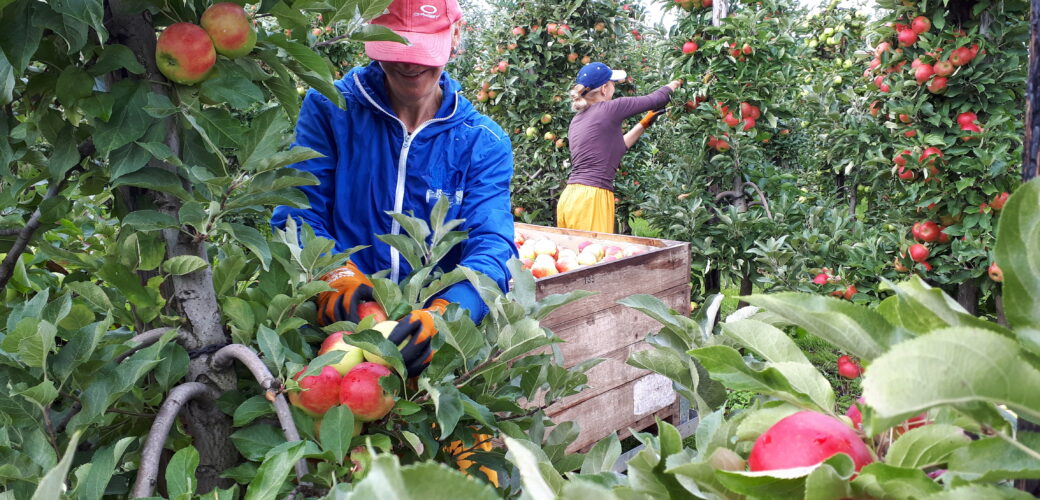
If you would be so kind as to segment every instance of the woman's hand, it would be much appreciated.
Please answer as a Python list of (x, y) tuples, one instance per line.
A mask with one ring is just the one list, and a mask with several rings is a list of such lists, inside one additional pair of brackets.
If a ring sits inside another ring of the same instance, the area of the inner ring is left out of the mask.
[(683, 81), (679, 79), (677, 79), (668, 83), (667, 86), (671, 88), (673, 91), (678, 89), (683, 83)]

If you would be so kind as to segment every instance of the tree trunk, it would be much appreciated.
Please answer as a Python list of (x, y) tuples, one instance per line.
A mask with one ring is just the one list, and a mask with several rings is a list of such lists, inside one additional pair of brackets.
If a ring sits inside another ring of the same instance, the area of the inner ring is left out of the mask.
[(978, 285), (977, 278), (972, 278), (962, 283), (958, 286), (957, 297), (957, 302), (972, 315), (977, 315), (978, 307)]
[[(742, 273), (740, 286), (739, 290), (740, 296), (750, 296), (753, 292), (753, 285), (751, 277), (752, 271), (747, 270)], [(738, 309), (748, 305), (749, 304), (742, 300), (738, 302)]]
[(1031, 33), (1029, 47), (1028, 71), (1026, 95), (1025, 132), (1024, 141), (1022, 179), (1027, 182), (1037, 176), (1040, 163), (1040, 80), (1040, 54), (1040, 39), (1040, 0), (1031, 0)]
[(721, 291), (721, 274), (718, 268), (713, 268), (706, 273), (704, 277), (704, 294), (705, 296), (718, 293)]
[[(236, 389), (236, 379), (232, 369), (218, 370), (211, 366), (212, 353), (207, 348), (225, 345), (229, 342), (221, 321), (218, 303), (213, 285), (211, 269), (207, 267), (193, 273), (172, 277), (170, 281), (172, 292), (167, 298), (169, 306), (183, 321), (182, 329), (187, 334), (178, 340), (192, 356), (186, 380), (209, 384), (221, 392)], [(193, 402), (188, 405), (185, 414), (186, 427), (200, 456), (200, 462), (196, 472), (199, 493), (207, 492), (217, 487), (229, 487), (233, 481), (218, 477), (223, 471), (239, 462), (238, 453), (230, 440), (231, 420), (214, 405), (201, 405)], [(154, 58), (156, 38), (153, 24), (142, 14), (127, 14), (121, 10), (121, 0), (109, 0), (106, 26), (111, 33), (113, 42), (125, 44), (132, 50), (146, 70), (144, 78), (156, 82), (152, 90), (169, 96), (169, 91), (157, 69)], [(183, 255), (195, 255), (209, 262), (204, 245), (178, 229), (162, 230), (168, 258)], [(182, 202), (174, 196), (156, 191), (145, 192), (160, 212), (177, 218)], [(167, 119), (165, 142), (175, 156), (180, 156), (181, 151), (178, 125), (175, 115)], [(176, 173), (176, 167), (153, 159), (153, 165)]]

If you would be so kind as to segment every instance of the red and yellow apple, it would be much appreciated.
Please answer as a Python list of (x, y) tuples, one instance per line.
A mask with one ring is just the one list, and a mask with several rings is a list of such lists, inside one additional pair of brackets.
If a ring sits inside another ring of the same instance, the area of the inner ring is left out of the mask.
[(290, 403), (312, 416), (321, 416), (331, 407), (339, 404), (340, 387), (343, 376), (332, 366), (325, 366), (318, 375), (314, 375), (298, 378), (306, 369), (301, 370), (293, 377), (297, 380), (301, 391), (294, 390), (289, 392), (288, 397)]
[(156, 46), (156, 63), (160, 72), (170, 80), (185, 85), (193, 85), (205, 79), (209, 74), (216, 61), (216, 54), (212, 41), (204, 29), (192, 23), (181, 22), (170, 25), (159, 35)]
[[(371, 328), (381, 333), (385, 338), (389, 338), (390, 334), (399, 322), (390, 320), (392, 321), (384, 321), (376, 324)], [(362, 351), (364, 358), (367, 362), (373, 363), (384, 366), (389, 367), (390, 363), (385, 359), (378, 355), (367, 351)]]
[(200, 21), (201, 26), (209, 35), (212, 40), (216, 52), (232, 59), (246, 55), (254, 48), (256, 41), (256, 34), (251, 21), (241, 5), (229, 2), (222, 2), (211, 5), (202, 15)]
[(542, 278), (558, 274), (559, 272), (556, 267), (556, 261), (552, 256), (545, 254), (541, 254), (536, 257), (531, 267), (531, 271), (535, 278)]
[(392, 376), (390, 369), (380, 364), (368, 362), (363, 362), (356, 366), (342, 378), (339, 388), (339, 401), (350, 409), (358, 421), (369, 422), (380, 419), (390, 412), (394, 405), (394, 396), (388, 393), (380, 386), (379, 381), (382, 377)]
[(364, 351), (357, 347), (346, 343), (342, 340), (344, 335), (350, 335), (352, 332), (341, 331), (330, 334), (322, 343), (318, 352), (319, 356), (332, 351), (345, 351), (342, 359), (337, 363), (328, 365), (336, 370), (340, 375), (344, 375), (348, 372), (355, 366), (364, 360)]

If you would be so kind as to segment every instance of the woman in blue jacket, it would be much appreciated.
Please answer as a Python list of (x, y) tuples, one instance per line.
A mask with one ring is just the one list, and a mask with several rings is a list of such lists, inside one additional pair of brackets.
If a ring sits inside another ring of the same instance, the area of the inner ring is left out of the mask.
[[(317, 234), (336, 241), (336, 252), (360, 245), (369, 246), (351, 256), (360, 273), (345, 269), (327, 280), (341, 292), (328, 308), (332, 320), (356, 320), (357, 294), (369, 284), (363, 274), (389, 269), (389, 278), (396, 282), (411, 271), (407, 261), (376, 236), (403, 232), (388, 213), (403, 213), (427, 220), (435, 203), (443, 197), (451, 202), (447, 219), (464, 219), (470, 237), (440, 262), (447, 271), (460, 264), (489, 276), (505, 291), (510, 277), (505, 262), (516, 254), (509, 188), (513, 169), (511, 142), (498, 124), (478, 112), (460, 92), (461, 88), (443, 69), (458, 44), (461, 13), (456, 0), (396, 1), (391, 4), (387, 13), (371, 22), (390, 28), (410, 41), (410, 46), (394, 42), (366, 42), (366, 52), (373, 61), (369, 66), (355, 68), (334, 84), (346, 100), (345, 110), (314, 90), (307, 92), (297, 121), (295, 145), (306, 146), (325, 156), (293, 165), (316, 176), (320, 184), (301, 188), (312, 206), (307, 209), (276, 207), (272, 223), (283, 228), (288, 217), (310, 225)], [(407, 338), (411, 344), (401, 351), (410, 372), (419, 372), (430, 357), (429, 338), (434, 333), (427, 311), (458, 302), (478, 322), (487, 314), (487, 308), (470, 282), (461, 282), (445, 290), (428, 309), (416, 311), (402, 327), (415, 326), (390, 337), (396, 345)]]

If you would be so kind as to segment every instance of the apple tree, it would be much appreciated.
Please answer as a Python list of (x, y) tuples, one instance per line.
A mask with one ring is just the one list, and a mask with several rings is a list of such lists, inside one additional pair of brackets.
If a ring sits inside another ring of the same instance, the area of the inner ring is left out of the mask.
[[(1007, 195), (1017, 184), (1016, 168), (1022, 156), (1021, 141), (1028, 31), (1028, 2), (1006, 1), (993, 4), (880, 2), (887, 12), (868, 38), (871, 58), (861, 83), (870, 89), (872, 114), (891, 132), (878, 141), (886, 145), (884, 161), (875, 162), (878, 177), (889, 177), (894, 190), (885, 206), (896, 225), (908, 230), (895, 266), (916, 272), (955, 294), (965, 308), (973, 312), (984, 295), (992, 298), (995, 285), (983, 278), (994, 259), (994, 231)], [(913, 243), (927, 247), (927, 257), (915, 261), (906, 252)], [(942, 232), (920, 234), (914, 227), (937, 225)]]
[(469, 79), (470, 87), (474, 89), (478, 108), (499, 123), (511, 137), (514, 149), (515, 169), (512, 193), (514, 205), (526, 221), (552, 225), (555, 219), (555, 203), (569, 176), (566, 132), (572, 113), (568, 93), (580, 68), (591, 61), (601, 61), (613, 67), (624, 68), (629, 45), (643, 43), (639, 22), (640, 10), (638, 6), (598, 0), (569, 3), (518, 1), (508, 9), (507, 23), (491, 34), (491, 39), (497, 41), (493, 51), (486, 50)]

